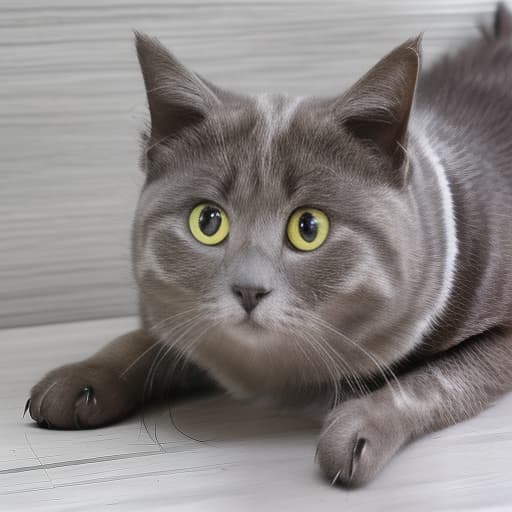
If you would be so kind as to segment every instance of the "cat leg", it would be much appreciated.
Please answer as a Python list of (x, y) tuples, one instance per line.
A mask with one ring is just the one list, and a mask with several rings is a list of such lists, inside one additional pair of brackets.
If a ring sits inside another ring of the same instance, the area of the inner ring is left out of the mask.
[(323, 471), (333, 483), (338, 482), (347, 486), (357, 486), (368, 482), (404, 444), (424, 434), (435, 431), (474, 416), (512, 388), (512, 333), (508, 331), (488, 333), (472, 339), (418, 368), (397, 378), (399, 383), (391, 381), (391, 386), (386, 386), (363, 397), (342, 403), (330, 412), (325, 421), (318, 445), (317, 459)]
[(141, 330), (136, 330), (117, 338), (88, 359), (54, 369), (32, 388), (27, 406), (31, 416), (36, 422), (43, 426), (66, 429), (99, 427), (122, 419), (139, 407), (144, 401), (167, 390), (174, 394), (202, 389), (214, 385), (203, 371), (191, 363), (179, 362), (175, 350), (167, 351), (165, 346)]

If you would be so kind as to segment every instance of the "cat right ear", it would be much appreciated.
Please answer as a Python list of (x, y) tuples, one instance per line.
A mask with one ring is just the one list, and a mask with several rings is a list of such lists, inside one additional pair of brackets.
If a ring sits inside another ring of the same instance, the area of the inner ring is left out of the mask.
[(200, 122), (206, 117), (209, 111), (219, 100), (209, 86), (194, 73), (190, 71), (173, 56), (158, 40), (138, 32), (134, 32), (136, 49), (145, 85), (151, 119), (151, 137), (157, 139), (176, 136), (185, 128)]
[(354, 137), (378, 150), (391, 167), (387, 172), (394, 183), (402, 185), (407, 177), (407, 159), (406, 155), (407, 139), (407, 128), (415, 94), (421, 59), (421, 35), (403, 43), (382, 59), (342, 96), (337, 101), (338, 118)]

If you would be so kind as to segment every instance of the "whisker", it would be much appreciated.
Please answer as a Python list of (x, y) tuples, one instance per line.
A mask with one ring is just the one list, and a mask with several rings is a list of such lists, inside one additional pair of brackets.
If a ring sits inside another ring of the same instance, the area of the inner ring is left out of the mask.
[(161, 342), (161, 347), (155, 357), (146, 377), (145, 392), (151, 394), (153, 385), (154, 377), (156, 376), (156, 372), (160, 364), (175, 346), (179, 344), (186, 334), (202, 321), (201, 317), (205, 314), (201, 311), (190, 318), (185, 320), (178, 325), (173, 327), (166, 335), (166, 337), (170, 336), (172, 332), (180, 329), (184, 329), (171, 343)]
[[(342, 381), (346, 382), (351, 392), (356, 396), (364, 396), (370, 392), (368, 387), (350, 367), (345, 358), (330, 345), (325, 338), (319, 326), (315, 322), (311, 326), (315, 331), (307, 333), (303, 330), (296, 330), (294, 325), (286, 325), (286, 329), (293, 332), (309, 346), (318, 357), (324, 369), (328, 372), (335, 396), (334, 400), (334, 404), (338, 403), (341, 395), (341, 385)], [(319, 381), (325, 381), (324, 375), (320, 374)], [(297, 315), (303, 315), (303, 310), (297, 310)], [(318, 366), (316, 363), (315, 367), (318, 371)]]
[(327, 329), (335, 334), (343, 340), (349, 343), (356, 348), (367, 357), (368, 357), (377, 368), (379, 372), (383, 377), (385, 382), (389, 387), (393, 395), (395, 391), (388, 377), (388, 373), (396, 384), (399, 391), (403, 398), (405, 396), (401, 385), (395, 373), (385, 364), (381, 361), (373, 354), (368, 351), (345, 334), (328, 322), (309, 312), (302, 312), (314, 323)]
[(363, 383), (358, 375), (352, 370), (343, 356), (340, 354), (330, 345), (322, 334), (319, 334), (323, 342), (323, 349), (330, 350), (333, 356), (342, 365), (344, 372), (349, 375), (343, 375), (343, 380), (345, 380), (349, 386), (354, 395), (358, 396), (358, 392), (356, 391), (352, 382), (352, 379), (354, 379), (356, 383), (361, 397), (369, 393), (368, 387)]
[(173, 320), (180, 316), (190, 313), (198, 311), (198, 307), (192, 307), (169, 316), (161, 320), (155, 324), (150, 327), (151, 332), (156, 332), (160, 327), (165, 326), (165, 324), (171, 320)]
[(159, 345), (158, 341), (155, 341), (152, 345), (145, 350), (137, 357), (135, 359), (120, 375), (120, 378), (124, 378), (124, 377), (129, 371), (132, 368), (145, 356), (154, 349), (159, 346)]

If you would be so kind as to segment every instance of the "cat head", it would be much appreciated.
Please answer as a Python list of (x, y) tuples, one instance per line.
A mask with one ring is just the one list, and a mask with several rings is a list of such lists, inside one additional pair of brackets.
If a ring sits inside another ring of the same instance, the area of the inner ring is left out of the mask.
[[(406, 239), (409, 218), (408, 191), (411, 169), (407, 156), (407, 127), (414, 97), (419, 67), (419, 39), (409, 40), (394, 50), (345, 93), (331, 98), (291, 98), (281, 95), (246, 96), (221, 89), (186, 68), (156, 40), (137, 33), (136, 45), (147, 93), (151, 124), (144, 138), (142, 162), (146, 178), (134, 224), (134, 267), (141, 294), (143, 317), (157, 335), (191, 353), (203, 354), (202, 364), (229, 359), (235, 367), (239, 358), (282, 372), (285, 379), (323, 379), (318, 370), (326, 360), (348, 359), (353, 371), (364, 371), (356, 367), (361, 356), (352, 344), (360, 344), (370, 322), (377, 330), (380, 322), (390, 321), (411, 252)], [(352, 341), (340, 344), (340, 331)], [(337, 372), (345, 371), (338, 361)]]

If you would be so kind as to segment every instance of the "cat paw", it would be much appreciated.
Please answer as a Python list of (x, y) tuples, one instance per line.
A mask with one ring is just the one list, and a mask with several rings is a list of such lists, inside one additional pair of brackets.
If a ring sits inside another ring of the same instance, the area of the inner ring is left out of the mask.
[(382, 397), (377, 394), (375, 397), (369, 396), (343, 403), (334, 409), (327, 417), (320, 435), (317, 451), (317, 460), (323, 472), (333, 485), (338, 484), (348, 487), (358, 487), (370, 481), (406, 441), (407, 435), (398, 412), (392, 403), (387, 399), (378, 400)]
[(32, 388), (26, 407), (30, 415), (40, 426), (50, 428), (74, 429), (91, 428), (102, 426), (117, 421), (128, 415), (135, 408), (136, 402), (125, 381), (119, 378), (115, 372), (104, 366), (100, 366), (84, 362), (64, 366), (56, 369), (47, 374), (41, 381)]

